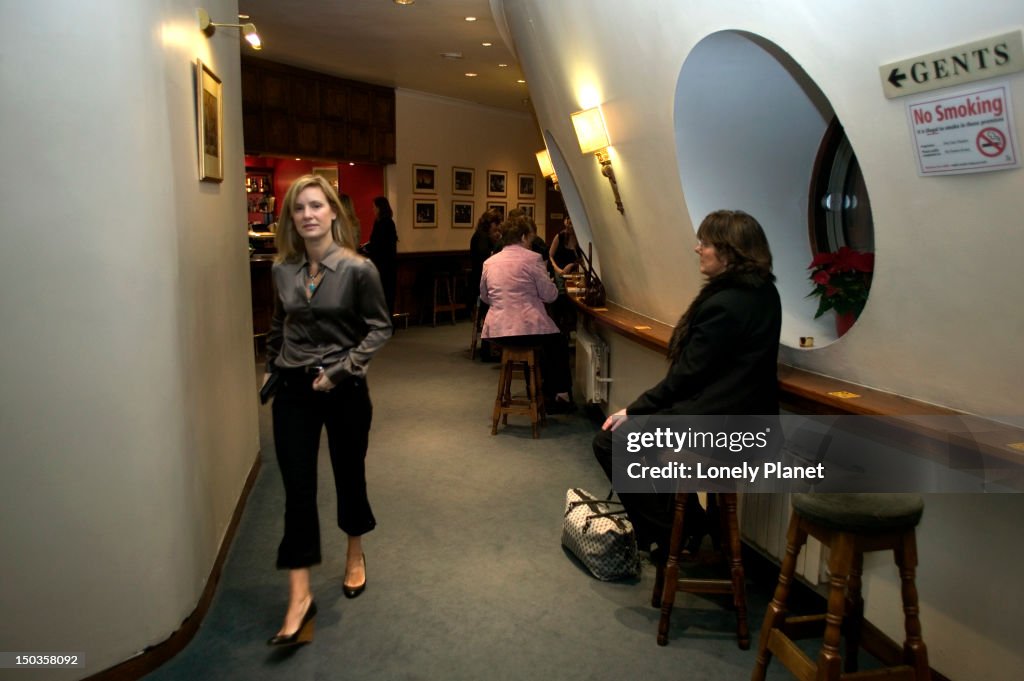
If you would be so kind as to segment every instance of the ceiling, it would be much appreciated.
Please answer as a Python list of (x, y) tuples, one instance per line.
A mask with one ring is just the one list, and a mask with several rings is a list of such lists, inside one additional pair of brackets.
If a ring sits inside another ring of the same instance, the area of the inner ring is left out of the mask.
[[(238, 0), (239, 12), (250, 16), (240, 21), (254, 23), (262, 39), (263, 49), (256, 53), (243, 41), (243, 54), (363, 82), (414, 90), (511, 110), (531, 111), (526, 84), (516, 82), (523, 77), (516, 57), (507, 46), (491, 13), (490, 0), (417, 0), (411, 5), (399, 5), (389, 0)], [(446, 53), (462, 53), (459, 59), (441, 57)], [(232, 22), (236, 19), (215, 17), (213, 21)], [(476, 21), (465, 21), (466, 16), (476, 17)], [(467, 78), (467, 72), (479, 75)]]

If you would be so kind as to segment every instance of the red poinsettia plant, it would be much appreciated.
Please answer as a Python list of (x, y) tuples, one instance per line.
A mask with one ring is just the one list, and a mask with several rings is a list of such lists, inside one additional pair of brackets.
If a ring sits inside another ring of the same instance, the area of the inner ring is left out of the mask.
[(809, 296), (819, 296), (819, 305), (814, 318), (819, 317), (832, 308), (839, 315), (852, 313), (856, 318), (862, 311), (867, 301), (874, 265), (874, 253), (862, 252), (843, 246), (833, 253), (817, 253), (808, 268), (811, 272), (810, 279), (815, 286)]

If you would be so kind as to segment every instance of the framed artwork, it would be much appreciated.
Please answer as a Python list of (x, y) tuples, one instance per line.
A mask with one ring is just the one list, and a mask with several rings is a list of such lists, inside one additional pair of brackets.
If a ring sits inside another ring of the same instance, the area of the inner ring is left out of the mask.
[(436, 165), (425, 165), (413, 164), (413, 193), (436, 193)]
[(473, 195), (475, 191), (474, 182), (475, 171), (471, 168), (457, 167), (452, 167), (452, 193), (462, 195)]
[(487, 196), (502, 197), (507, 196), (507, 172), (503, 171), (487, 170)]
[(526, 173), (518, 173), (518, 195), (520, 199), (527, 198), (534, 199), (536, 195), (535, 184), (535, 175)]
[(197, 135), (198, 139), (199, 173), (201, 181), (223, 182), (223, 101), (221, 80), (197, 58), (196, 66)]
[(452, 200), (452, 227), (460, 229), (472, 229), (474, 226), (474, 202), (467, 200)]
[(526, 215), (532, 219), (536, 218), (535, 217), (535, 203), (518, 203), (517, 208), (523, 211)]
[(413, 204), (414, 228), (437, 228), (437, 211), (438, 203), (436, 199), (425, 199), (413, 198)]
[(332, 166), (328, 167), (316, 167), (312, 168), (312, 174), (315, 175), (321, 176), (328, 180), (336, 191), (340, 191), (339, 182), (339, 175), (337, 166)]
[(507, 208), (506, 202), (487, 202), (487, 210), (495, 210), (500, 213), (503, 220), (506, 214)]

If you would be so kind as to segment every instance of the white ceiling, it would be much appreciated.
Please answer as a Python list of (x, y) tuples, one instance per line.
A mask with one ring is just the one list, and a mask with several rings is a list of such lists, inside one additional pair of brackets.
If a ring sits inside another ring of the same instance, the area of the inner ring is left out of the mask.
[[(258, 53), (242, 42), (243, 54), (363, 82), (405, 88), (522, 112), (531, 111), (526, 84), (515, 82), (523, 77), (517, 60), (501, 36), (492, 14), (489, 0), (418, 0), (412, 5), (400, 6), (389, 0), (238, 0), (239, 11), (251, 17), (240, 21), (254, 23), (262, 39), (264, 47)], [(461, 52), (463, 59), (445, 59), (442, 53)], [(228, 23), (237, 19), (214, 17), (214, 21)], [(466, 22), (466, 16), (476, 16), (476, 22)], [(477, 77), (465, 77), (466, 72), (478, 73)]]

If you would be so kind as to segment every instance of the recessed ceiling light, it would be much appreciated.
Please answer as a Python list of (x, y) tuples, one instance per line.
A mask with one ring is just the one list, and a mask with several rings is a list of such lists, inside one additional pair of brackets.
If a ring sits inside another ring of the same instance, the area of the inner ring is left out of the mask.
[(523, 79), (519, 79), (515, 82), (522, 84), (526, 83), (527, 82)]
[(489, 47), (493, 45), (493, 43), (491, 42), (484, 42), (480, 44), (485, 47)]
[(465, 21), (469, 22), (473, 22), (477, 20), (477, 18), (472, 16), (467, 16), (466, 18), (465, 16)]
[(448, 52), (444, 53), (441, 53), (440, 57), (447, 59), (457, 60), (463, 58), (463, 54), (460, 52)]
[(415, 3), (415, 0), (394, 0), (395, 4), (402, 5), (411, 5)]
[(239, 19), (244, 20), (250, 19), (250, 15), (246, 14), (241, 14), (241, 13), (238, 15)]
[(497, 65), (501, 68), (504, 68), (508, 66), (508, 64), (504, 63), (500, 63)]
[[(355, 166), (356, 164), (353, 162), (349, 162), (350, 167), (351, 166)], [(412, 3), (408, 3), (406, 4), (410, 4)], [(415, 0), (411, 0), (413, 1)], [(401, 2), (400, 4), (402, 4)]]
[(476, 77), (479, 75), (476, 73), (472, 72), (469, 72), (465, 73), (466, 78), (467, 77)]

